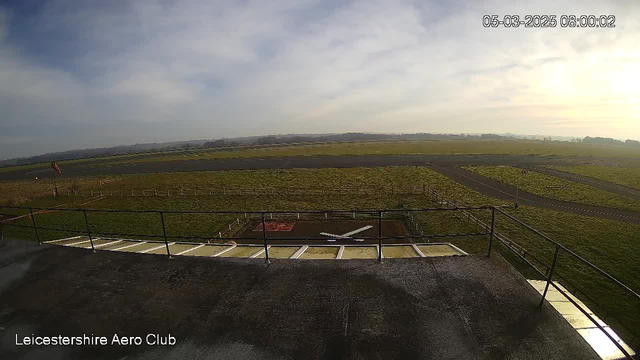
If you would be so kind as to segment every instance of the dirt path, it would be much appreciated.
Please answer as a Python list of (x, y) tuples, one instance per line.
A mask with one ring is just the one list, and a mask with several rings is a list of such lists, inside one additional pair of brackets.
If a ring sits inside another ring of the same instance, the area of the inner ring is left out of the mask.
[(631, 188), (618, 184), (582, 175), (575, 174), (567, 172), (549, 168), (537, 166), (520, 166), (523, 168), (540, 173), (553, 176), (567, 180), (592, 186), (596, 188), (632, 198), (640, 201), (640, 190)]
[[(589, 205), (557, 200), (537, 195), (521, 190), (519, 190), (519, 204), (529, 206), (554, 210), (582, 215), (631, 223), (640, 224), (640, 213), (606, 207)], [(516, 191), (515, 187), (493, 180), (478, 174), (455, 167), (450, 167), (434, 166), (433, 170), (452, 179), (461, 184), (488, 196), (506, 200), (512, 203), (515, 201)]]

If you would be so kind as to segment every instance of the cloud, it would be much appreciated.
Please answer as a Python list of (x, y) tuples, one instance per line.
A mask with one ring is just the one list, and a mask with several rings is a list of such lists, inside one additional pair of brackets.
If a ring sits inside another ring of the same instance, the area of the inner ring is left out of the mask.
[[(50, 1), (36, 8), (0, 8), (0, 151), (6, 157), (89, 146), (106, 146), (133, 142), (297, 132), (377, 131), (398, 132), (501, 132), (625, 137), (640, 133), (640, 51), (635, 44), (640, 42), (639, 8), (633, 0), (613, 3), (554, 1), (513, 4), (507, 1), (474, 2), (376, 1), (280, 1), (272, 2), (146, 1), (122, 2), (84, 2)], [(616, 29), (485, 29), (481, 22), (483, 14), (547, 14), (553, 8), (555, 14), (616, 14)], [(606, 121), (622, 125), (606, 126)]]

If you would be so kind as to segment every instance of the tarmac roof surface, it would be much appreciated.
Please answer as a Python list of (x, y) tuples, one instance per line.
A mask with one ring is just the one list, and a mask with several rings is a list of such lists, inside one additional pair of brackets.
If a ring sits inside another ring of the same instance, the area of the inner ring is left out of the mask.
[[(0, 359), (32, 358), (63, 359), (97, 358), (156, 359), (285, 359), (289, 358), (406, 359), (599, 359), (587, 344), (550, 305), (538, 310), (539, 294), (501, 259), (475, 256), (384, 260), (381, 264), (373, 260), (317, 260), (313, 261), (275, 260), (270, 264), (242, 259), (180, 257), (170, 260), (161, 256), (103, 251), (95, 253), (81, 249), (49, 245), (37, 246), (29, 242), (6, 240), (0, 242)], [(148, 334), (173, 335), (178, 342), (173, 346), (15, 347), (15, 335), (79, 336), (86, 333), (112, 338), (114, 334), (144, 337)]]

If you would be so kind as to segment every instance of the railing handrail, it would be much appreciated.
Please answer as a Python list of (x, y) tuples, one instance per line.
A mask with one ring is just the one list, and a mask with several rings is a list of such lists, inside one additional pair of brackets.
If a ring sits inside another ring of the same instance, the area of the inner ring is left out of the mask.
[(483, 210), (492, 209), (493, 206), (462, 207), (444, 208), (429, 208), (407, 209), (367, 209), (335, 210), (319, 210), (293, 211), (273, 210), (229, 211), (188, 211), (166, 210), (157, 209), (151, 210), (134, 210), (112, 209), (93, 209), (71, 208), (54, 208), (32, 207), (16, 206), (0, 205), (0, 208), (30, 210), (58, 211), (97, 212), (126, 213), (155, 213), (176, 214), (259, 214), (303, 214), (346, 213), (376, 214), (380, 211), (384, 213), (419, 212), (436, 211), (476, 210)]
[(640, 301), (640, 295), (619, 280), (614, 277), (574, 252), (563, 245), (552, 239), (546, 235), (528, 225), (520, 220), (505, 212), (501, 210), (496, 208), (497, 211), (514, 221), (537, 234), (547, 241), (553, 244), (564, 251), (576, 258), (602, 275), (606, 277), (631, 294)]

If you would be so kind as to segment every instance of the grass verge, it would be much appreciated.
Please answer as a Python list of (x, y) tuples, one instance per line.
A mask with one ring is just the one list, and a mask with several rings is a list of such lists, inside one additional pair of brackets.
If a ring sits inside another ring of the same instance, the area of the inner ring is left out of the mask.
[(500, 182), (513, 186), (534, 194), (554, 199), (591, 205), (608, 207), (634, 211), (640, 211), (640, 202), (627, 197), (596, 188), (586, 184), (582, 184), (552, 176), (531, 171), (524, 174), (517, 168), (505, 166), (477, 166), (475, 167), (465, 167), (465, 169)]
[(590, 177), (618, 184), (640, 190), (640, 168), (618, 167), (584, 165), (582, 166), (548, 166), (551, 168), (567, 172)]

